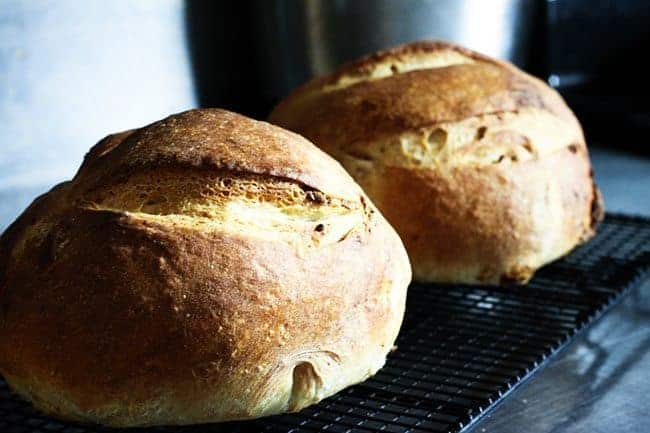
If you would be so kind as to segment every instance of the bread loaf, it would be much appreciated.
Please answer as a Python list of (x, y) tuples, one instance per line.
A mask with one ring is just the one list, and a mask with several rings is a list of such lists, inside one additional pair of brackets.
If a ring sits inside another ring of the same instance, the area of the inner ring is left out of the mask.
[(116, 426), (135, 426), (200, 423), (251, 418), (301, 409), (375, 373), (383, 364), (400, 328), (410, 274), (409, 260), (397, 235), (340, 165), (297, 134), (229, 112), (213, 109), (188, 111), (135, 130), (106, 137), (89, 152), (76, 176), (40, 197), (0, 237), (0, 372), (14, 390), (44, 412), (66, 419)]
[(448, 43), (438, 42), (419, 42), (380, 52), (343, 66), (333, 74), (315, 79), (299, 88), (277, 106), (268, 119), (272, 122), (300, 133), (339, 160), (363, 188), (400, 235), (408, 251), (416, 280), (479, 283), (526, 282), (537, 268), (565, 254), (592, 235), (602, 213), (602, 203), (594, 183), (588, 154), (580, 124), (558, 94), (542, 82), (511, 65)]

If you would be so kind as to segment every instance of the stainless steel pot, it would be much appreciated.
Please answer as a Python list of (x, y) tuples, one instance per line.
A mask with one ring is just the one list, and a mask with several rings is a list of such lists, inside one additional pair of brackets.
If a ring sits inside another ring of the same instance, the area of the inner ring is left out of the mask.
[(272, 97), (282, 97), (293, 88), (311, 77), (331, 71), (342, 63), (373, 51), (399, 44), (422, 39), (442, 39), (452, 41), (487, 54), (512, 61), (520, 65), (525, 63), (530, 45), (531, 30), (538, 2), (534, 0), (258, 0), (255, 9), (261, 44), (265, 44), (263, 77)]

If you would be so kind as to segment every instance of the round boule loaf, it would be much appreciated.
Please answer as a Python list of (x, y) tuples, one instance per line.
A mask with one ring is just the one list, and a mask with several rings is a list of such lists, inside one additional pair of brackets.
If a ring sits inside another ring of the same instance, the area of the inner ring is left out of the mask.
[(419, 42), (383, 51), (343, 66), (333, 74), (313, 80), (297, 89), (277, 106), (268, 118), (271, 122), (302, 134), (341, 162), (399, 233), (409, 253), (415, 280), (478, 283), (525, 282), (541, 266), (565, 254), (592, 235), (602, 213), (602, 202), (593, 181), (589, 157), (580, 124), (558, 94), (544, 83), (509, 64), (448, 43), (440, 42)]
[(297, 134), (223, 110), (208, 109), (183, 112), (142, 128), (106, 137), (89, 152), (75, 177), (38, 198), (0, 237), (0, 372), (15, 391), (44, 412), (66, 419), (116, 426), (134, 426), (199, 423), (251, 418), (299, 410), (373, 374), (381, 367), (396, 338), (404, 312), (406, 289), (411, 276), (407, 255), (398, 236), (338, 163)]

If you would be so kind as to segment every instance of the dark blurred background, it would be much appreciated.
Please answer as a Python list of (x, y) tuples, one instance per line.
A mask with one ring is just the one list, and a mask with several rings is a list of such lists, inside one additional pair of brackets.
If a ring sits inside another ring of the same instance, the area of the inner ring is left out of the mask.
[(263, 119), (274, 104), (295, 86), (344, 62), (375, 50), (420, 39), (435, 38), (453, 41), (493, 56), (507, 59), (559, 89), (584, 124), (596, 171), (610, 210), (650, 214), (650, 109), (646, 100), (650, 94), (648, 55), (650, 51), (650, 2), (646, 0), (257, 0), (224, 1), (172, 0), (56, 1), (0, 0), (0, 231), (4, 228), (33, 197), (55, 183), (71, 177), (87, 149), (106, 134), (151, 122), (171, 113), (198, 106), (219, 106)]

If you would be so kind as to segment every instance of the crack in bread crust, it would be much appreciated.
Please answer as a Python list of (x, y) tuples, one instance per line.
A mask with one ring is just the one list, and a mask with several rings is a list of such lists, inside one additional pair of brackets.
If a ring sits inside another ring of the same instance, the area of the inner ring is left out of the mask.
[(178, 214), (193, 217), (212, 217), (219, 214), (231, 202), (236, 201), (253, 206), (263, 203), (282, 209), (289, 213), (303, 211), (307, 214), (341, 214), (361, 209), (361, 203), (334, 197), (308, 187), (292, 180), (254, 174), (235, 172), (224, 170), (189, 170), (171, 167), (162, 169), (143, 170), (111, 183), (105, 183), (82, 193), (75, 201), (85, 206), (159, 215)]
[(332, 153), (340, 158), (348, 156), (358, 159), (402, 167), (426, 168), (457, 167), (461, 166), (480, 167), (495, 164), (515, 164), (541, 158), (570, 146), (576, 151), (586, 152), (582, 136), (579, 130), (568, 128), (564, 121), (543, 110), (535, 108), (525, 108), (520, 110), (492, 112), (469, 117), (460, 121), (442, 121), (400, 134), (381, 137), (371, 142), (352, 143), (331, 149)]
[(382, 79), (409, 72), (418, 70), (443, 68), (463, 64), (470, 64), (476, 62), (473, 59), (454, 50), (437, 51), (434, 55), (423, 55), (426, 53), (421, 53), (396, 55), (395, 58), (387, 58), (378, 62), (337, 77), (336, 81), (330, 84), (325, 84), (320, 90), (326, 92), (340, 90), (359, 83)]
[(192, 170), (168, 167), (140, 171), (110, 183), (101, 182), (101, 186), (83, 192), (74, 200), (75, 205), (93, 210), (104, 210), (126, 213), (135, 218), (205, 231), (231, 231), (264, 237), (282, 237), (286, 240), (308, 238), (318, 245), (334, 242), (352, 232), (363, 232), (370, 216), (359, 201), (352, 201), (333, 197), (289, 179), (223, 170), (196, 169)]

